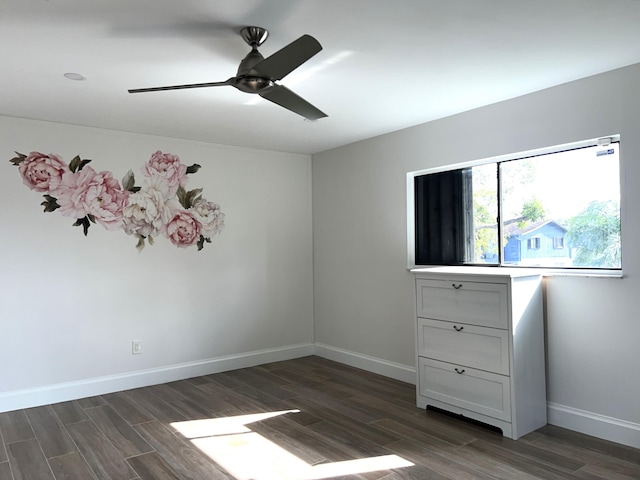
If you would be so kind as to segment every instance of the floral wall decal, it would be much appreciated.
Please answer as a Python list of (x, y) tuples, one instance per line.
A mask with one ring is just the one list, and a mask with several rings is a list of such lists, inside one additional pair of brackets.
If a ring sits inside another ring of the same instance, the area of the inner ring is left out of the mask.
[(85, 237), (92, 223), (101, 225), (108, 230), (122, 230), (138, 239), (136, 247), (141, 252), (147, 241), (151, 246), (159, 235), (166, 237), (176, 246), (184, 248), (194, 246), (200, 251), (206, 243), (211, 243), (211, 237), (220, 233), (224, 226), (224, 215), (217, 204), (203, 198), (201, 188), (186, 191), (187, 175), (195, 173), (201, 168), (197, 163), (187, 167), (181, 163), (178, 156), (158, 151), (140, 168), (144, 179), (141, 187), (137, 185), (132, 169), (127, 172), (120, 183), (107, 171), (96, 172), (89, 164), (91, 160), (75, 157), (67, 164), (57, 155), (32, 152), (27, 156), (19, 152), (9, 161), (17, 167), (25, 185), (32, 190), (42, 193), (45, 200), (41, 204), (46, 212), (57, 211), (64, 216), (76, 219), (72, 226), (82, 226)]

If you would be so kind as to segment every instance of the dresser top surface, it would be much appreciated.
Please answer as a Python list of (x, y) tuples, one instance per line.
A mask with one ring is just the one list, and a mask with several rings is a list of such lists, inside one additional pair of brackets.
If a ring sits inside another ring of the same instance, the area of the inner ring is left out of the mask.
[(435, 266), (431, 267), (414, 268), (410, 271), (418, 276), (443, 275), (463, 275), (483, 277), (492, 277), (513, 278), (538, 276), (542, 276), (542, 272), (532, 269), (501, 267), (458, 266)]

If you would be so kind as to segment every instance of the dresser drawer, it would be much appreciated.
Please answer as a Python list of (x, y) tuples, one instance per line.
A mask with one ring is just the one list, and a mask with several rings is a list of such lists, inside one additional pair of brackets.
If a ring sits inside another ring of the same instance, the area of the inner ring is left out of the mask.
[(509, 375), (509, 335), (507, 330), (475, 326), (422, 318), (418, 318), (418, 355), (421, 356), (505, 375)]
[(422, 317), (495, 328), (508, 329), (508, 293), (506, 284), (473, 282), (453, 279), (448, 280), (416, 279), (417, 316)]
[(511, 421), (510, 384), (508, 377), (457, 365), (419, 357), (419, 395), (482, 414), (490, 417), (509, 422)]

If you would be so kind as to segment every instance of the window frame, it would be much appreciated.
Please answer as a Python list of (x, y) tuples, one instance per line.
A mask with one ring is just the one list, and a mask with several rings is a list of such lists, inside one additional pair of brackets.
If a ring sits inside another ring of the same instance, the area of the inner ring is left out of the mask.
[[(619, 153), (620, 216), (621, 226), (621, 250), (624, 250), (623, 221), (625, 217), (625, 196), (623, 178), (623, 164), (621, 158), (622, 153), (621, 142), (619, 133), (580, 141), (567, 143), (486, 158), (434, 167), (406, 173), (407, 213), (407, 270), (422, 269), (432, 267), (438, 267), (442, 265), (417, 265), (415, 261), (416, 234), (415, 221), (415, 178), (419, 176), (488, 164), (516, 160), (587, 147), (604, 146), (614, 143), (618, 143)], [(536, 267), (499, 264), (473, 264), (465, 265), (464, 268), (475, 269), (483, 268), (496, 269), (533, 269), (545, 275), (613, 277), (623, 278), (623, 265), (619, 268), (573, 268)], [(498, 177), (498, 197), (501, 190), (500, 177)], [(499, 235), (499, 251), (502, 252), (503, 246)], [(501, 209), (501, 200), (499, 199), (497, 208)]]

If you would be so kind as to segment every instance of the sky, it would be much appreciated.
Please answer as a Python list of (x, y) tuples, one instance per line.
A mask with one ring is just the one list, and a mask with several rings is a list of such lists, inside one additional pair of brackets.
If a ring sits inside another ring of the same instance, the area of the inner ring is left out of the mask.
[[(503, 176), (506, 186), (513, 185), (513, 190), (503, 205), (505, 216), (509, 217), (521, 209), (522, 203), (533, 198), (540, 200), (546, 213), (547, 219), (564, 220), (581, 212), (592, 200), (612, 200), (620, 201), (620, 182), (618, 144), (612, 144), (608, 146), (595, 146), (532, 158), (536, 182), (530, 183), (520, 183), (519, 179), (514, 179), (512, 173), (516, 166), (514, 162), (504, 162), (503, 167)], [(606, 152), (606, 154), (598, 156), (597, 152)]]

